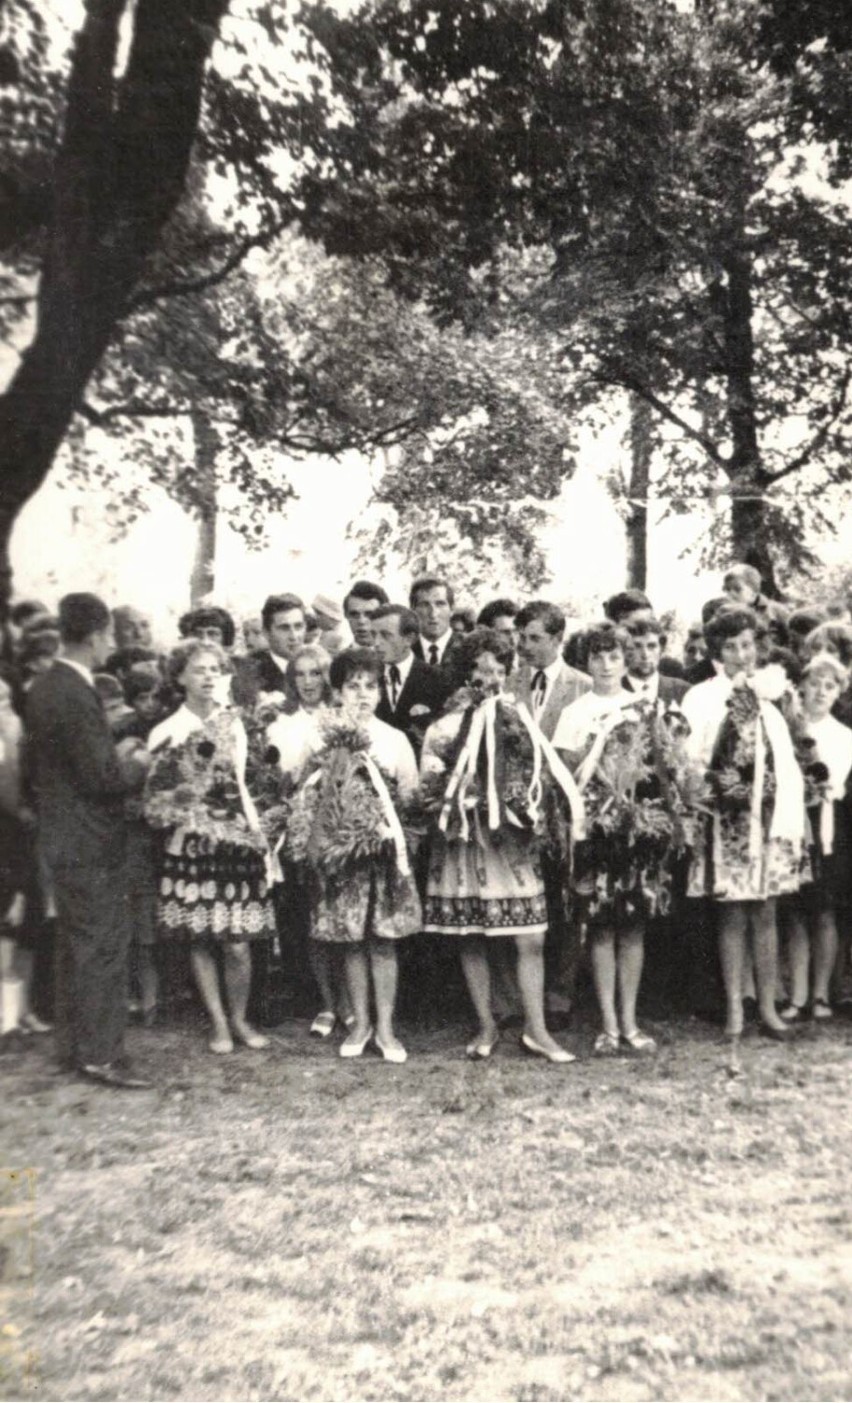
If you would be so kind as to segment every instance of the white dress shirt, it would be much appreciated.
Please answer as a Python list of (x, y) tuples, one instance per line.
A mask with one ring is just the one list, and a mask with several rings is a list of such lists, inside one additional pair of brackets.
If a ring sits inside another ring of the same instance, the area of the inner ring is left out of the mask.
[(649, 678), (639, 678), (628, 673), (630, 689), (635, 696), (654, 703), (659, 699), (659, 672), (655, 671)]
[(447, 647), (454, 636), (454, 632), (451, 627), (440, 638), (433, 640), (428, 640), (424, 637), (421, 638), (423, 649), (423, 654), (426, 661), (431, 663), (432, 659), (432, 651), (433, 647), (437, 649), (437, 656), (436, 665), (440, 665)]
[[(557, 656), (552, 663), (543, 669), (535, 668), (531, 670), (530, 684), (531, 688), (531, 707), (534, 718), (537, 720), (546, 707), (554, 686), (561, 673), (563, 664), (561, 658)], [(543, 691), (534, 689), (533, 683), (539, 672), (543, 673), (545, 684)]]
[[(386, 664), (384, 668), (385, 683), (388, 697), (391, 703), (392, 709), (395, 710), (398, 704), (400, 696), (410, 673), (413, 662), (413, 655), (410, 650), (405, 658), (394, 664)], [(396, 667), (399, 675), (399, 680), (395, 693), (390, 674), (392, 667)]]

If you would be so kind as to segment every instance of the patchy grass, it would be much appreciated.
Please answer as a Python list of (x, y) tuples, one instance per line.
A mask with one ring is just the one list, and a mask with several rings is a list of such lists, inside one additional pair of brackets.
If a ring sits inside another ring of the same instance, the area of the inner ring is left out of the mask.
[[(0, 1363), (5, 1396), (106, 1399), (848, 1399), (852, 1394), (848, 1325), (852, 1303), (852, 1215), (848, 1203), (850, 1025), (839, 1022), (786, 1048), (751, 1040), (742, 1049), (743, 1077), (730, 1078), (719, 1037), (697, 1024), (658, 1024), (663, 1049), (655, 1060), (583, 1061), (563, 1069), (520, 1056), (515, 1035), (506, 1035), (490, 1064), (465, 1063), (464, 1029), (409, 1035), (410, 1062), (394, 1069), (372, 1056), (346, 1065), (295, 1022), (282, 1028), (269, 1052), (213, 1059), (193, 1027), (131, 1033), (131, 1051), (159, 1084), (151, 1094), (108, 1092), (51, 1073), (50, 1048), (36, 1039), (4, 1056), (3, 1142), (9, 1167), (33, 1170), (34, 1206), (0, 1195), (0, 1255), (5, 1271)], [(35, 1273), (18, 1237), (34, 1225)], [(584, 1027), (571, 1042), (587, 1060), (593, 1031)]]

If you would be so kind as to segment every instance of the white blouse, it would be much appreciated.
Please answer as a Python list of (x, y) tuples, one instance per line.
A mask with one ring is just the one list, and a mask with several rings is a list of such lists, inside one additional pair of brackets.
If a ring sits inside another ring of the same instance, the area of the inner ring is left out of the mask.
[(563, 709), (553, 735), (553, 744), (556, 749), (574, 754), (585, 750), (590, 739), (598, 733), (603, 723), (621, 711), (626, 711), (636, 706), (638, 699), (636, 695), (623, 688), (613, 696), (600, 695), (592, 691), (583, 694)]

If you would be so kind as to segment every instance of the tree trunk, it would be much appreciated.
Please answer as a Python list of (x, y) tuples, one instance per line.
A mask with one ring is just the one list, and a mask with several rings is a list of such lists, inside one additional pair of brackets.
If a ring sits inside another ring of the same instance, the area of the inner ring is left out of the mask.
[(45, 253), (39, 288), (36, 334), (0, 402), (0, 618), (5, 617), (11, 585), (8, 544), (18, 511), (43, 483), (81, 401), (85, 387), (106, 350), (141, 273), (183, 191), (198, 120), (206, 63), (229, 0), (135, 0), (131, 45), (123, 78), (115, 77), (120, 25), (130, 0), (87, 0), (85, 19), (75, 41), (68, 82), (64, 130), (53, 173), (50, 222), (44, 238)]
[(190, 597), (193, 608), (215, 588), (215, 567), (217, 512), (215, 467), (219, 443), (215, 429), (203, 412), (195, 410), (192, 415), (196, 480), (200, 500), (198, 532), (190, 584)]
[(653, 413), (648, 402), (633, 392), (630, 397), (630, 442), (631, 464), (628, 511), (626, 525), (627, 549), (627, 582), (629, 587), (644, 590), (647, 584), (647, 560), (648, 500), (650, 488), (650, 469), (653, 450)]

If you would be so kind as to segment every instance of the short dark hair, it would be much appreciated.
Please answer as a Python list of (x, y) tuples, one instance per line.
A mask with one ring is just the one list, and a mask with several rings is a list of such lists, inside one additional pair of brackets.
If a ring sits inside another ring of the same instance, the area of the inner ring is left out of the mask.
[(653, 634), (660, 638), (661, 643), (665, 641), (666, 633), (662, 622), (655, 616), (650, 616), (625, 625), (631, 637), (641, 637)]
[(375, 621), (387, 617), (397, 617), (399, 630), (401, 636), (410, 637), (418, 637), (420, 632), (418, 619), (414, 611), (404, 605), (398, 604), (384, 604), (379, 607), (371, 617)]
[(566, 621), (564, 614), (556, 605), (548, 601), (536, 600), (525, 605), (518, 611), (515, 617), (516, 628), (520, 630), (526, 627), (531, 622), (540, 621), (546, 633), (554, 637), (564, 632)]
[(488, 602), (480, 611), (476, 621), (478, 626), (487, 627), (492, 627), (497, 618), (509, 616), (515, 619), (518, 613), (519, 606), (513, 601), (507, 598), (499, 598)]
[(732, 607), (730, 599), (726, 594), (708, 599), (702, 606), (701, 612), (703, 625), (706, 627), (710, 621), (720, 609), (729, 609)]
[(409, 595), (409, 603), (412, 608), (416, 608), (417, 600), (420, 593), (437, 588), (443, 588), (446, 593), (448, 604), (453, 607), (455, 600), (454, 590), (447, 580), (434, 574), (425, 574), (416, 578), (411, 585)]
[(719, 609), (705, 626), (705, 639), (709, 655), (712, 659), (719, 660), (724, 643), (749, 629), (757, 638), (758, 630), (758, 619), (754, 610), (744, 607), (730, 607), (726, 609)]
[(24, 599), (11, 604), (9, 611), (9, 620), (15, 626), (20, 627), (30, 618), (41, 615), (48, 615), (49, 611), (45, 605), (35, 600)]
[(592, 625), (586, 630), (583, 645), (586, 662), (593, 656), (610, 651), (619, 651), (625, 656), (631, 640), (631, 634), (627, 627), (617, 623), (613, 619), (607, 618)]
[(178, 631), (182, 638), (191, 638), (198, 629), (216, 627), (220, 629), (222, 636), (222, 643), (225, 648), (232, 648), (235, 637), (235, 626), (232, 616), (220, 606), (206, 605), (189, 611), (182, 616), (178, 623)]
[(629, 614), (638, 610), (648, 610), (653, 608), (650, 600), (644, 592), (638, 589), (631, 588), (614, 594), (603, 605), (604, 616), (612, 622), (618, 624)]
[(801, 662), (793, 651), (782, 646), (772, 646), (766, 658), (766, 665), (774, 664), (782, 667), (789, 681), (795, 685), (800, 682), (803, 670)]
[(131, 670), (124, 682), (124, 693), (126, 701), (131, 705), (141, 696), (157, 691), (160, 684), (157, 678), (150, 672), (141, 670), (137, 671)]
[(346, 615), (348, 602), (353, 598), (368, 602), (375, 602), (381, 606), (385, 605), (389, 602), (387, 593), (381, 586), (373, 582), (365, 580), (359, 580), (352, 585), (343, 601), (343, 611)]
[(492, 629), (479, 626), (471, 632), (461, 636), (459, 643), (450, 660), (453, 685), (458, 688), (468, 682), (478, 658), (486, 653), (492, 654), (497, 662), (503, 665), (508, 675), (512, 669), (514, 661), (514, 649), (506, 636)]
[(93, 680), (96, 692), (101, 701), (125, 700), (123, 687), (117, 678), (108, 672), (98, 672), (93, 675)]
[(118, 677), (127, 672), (138, 663), (157, 663), (157, 654), (152, 650), (136, 645), (130, 645), (116, 650), (108, 657), (102, 671)]
[(789, 615), (787, 621), (788, 633), (797, 638), (803, 638), (827, 620), (825, 613), (816, 609), (803, 608), (794, 610)]
[(292, 593), (285, 593), (269, 596), (264, 603), (261, 613), (261, 621), (264, 631), (268, 631), (276, 615), (280, 613), (300, 610), (306, 619), (307, 613), (306, 606), (300, 597)]
[(63, 643), (82, 644), (94, 634), (102, 632), (110, 627), (111, 621), (110, 611), (104, 601), (92, 593), (81, 592), (68, 594), (60, 600), (58, 610), (60, 635)]
[(383, 672), (383, 664), (378, 654), (374, 649), (353, 647), (342, 650), (332, 658), (329, 670), (329, 681), (333, 690), (338, 691), (353, 677), (365, 672), (379, 682)]

